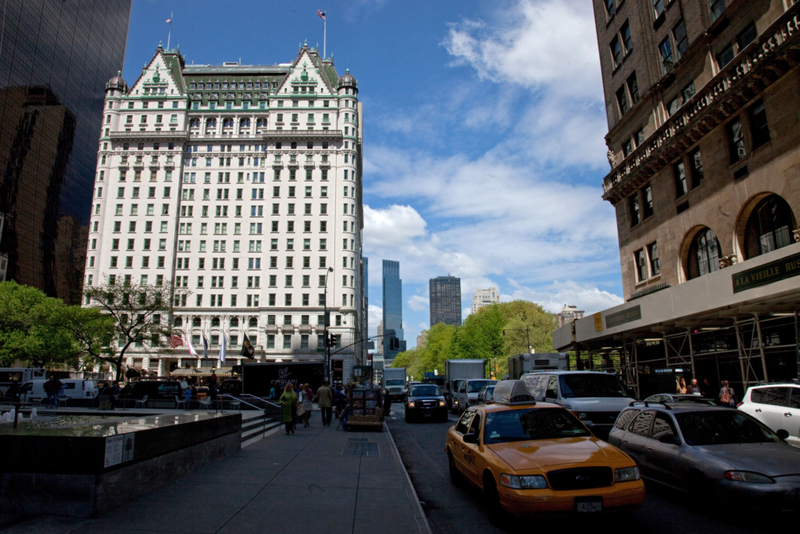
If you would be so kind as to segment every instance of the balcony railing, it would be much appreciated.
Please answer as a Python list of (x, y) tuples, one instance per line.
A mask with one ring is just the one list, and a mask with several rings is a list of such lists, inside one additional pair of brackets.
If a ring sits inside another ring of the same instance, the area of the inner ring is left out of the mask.
[(780, 56), (789, 65), (783, 70), (787, 71), (797, 63), (790, 58), (800, 50), (800, 4), (794, 4), (776, 21), (703, 87), (640, 146), (613, 168), (603, 181), (604, 199), (617, 202), (627, 194), (628, 186), (636, 187), (648, 179), (663, 166), (660, 161), (674, 159), (670, 151), (678, 152), (676, 140), (694, 128), (702, 125), (703, 130), (709, 131), (735, 112), (751, 98), (736, 93), (746, 93), (751, 82), (757, 78), (768, 85), (780, 76), (775, 69), (775, 59)]

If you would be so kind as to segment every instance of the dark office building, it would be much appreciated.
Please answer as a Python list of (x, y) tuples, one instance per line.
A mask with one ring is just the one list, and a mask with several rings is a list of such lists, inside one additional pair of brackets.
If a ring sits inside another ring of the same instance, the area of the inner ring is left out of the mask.
[(429, 285), (430, 307), (430, 326), (433, 326), (441, 322), (450, 325), (461, 326), (461, 295), (460, 278), (449, 276), (442, 276), (430, 280)]
[(383, 276), (383, 333), (384, 357), (387, 367), (397, 354), (405, 351), (406, 344), (404, 340), (402, 317), (402, 281), (399, 276), (399, 261), (383, 260), (382, 268)]
[(79, 303), (97, 154), (97, 140), (101, 126), (106, 81), (123, 67), (132, 0), (12, 0), (4, 2), (0, 51), (0, 221), (0, 280), (12, 280), (36, 287), (72, 303)]

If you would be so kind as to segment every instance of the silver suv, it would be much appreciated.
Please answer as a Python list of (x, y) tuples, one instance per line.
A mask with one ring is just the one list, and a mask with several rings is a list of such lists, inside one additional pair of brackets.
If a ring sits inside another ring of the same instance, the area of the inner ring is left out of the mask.
[(787, 441), (796, 446), (800, 447), (800, 384), (789, 383), (785, 384), (771, 384), (755, 386), (748, 388), (738, 409), (754, 417), (775, 431), (782, 429), (786, 430), (789, 434)]

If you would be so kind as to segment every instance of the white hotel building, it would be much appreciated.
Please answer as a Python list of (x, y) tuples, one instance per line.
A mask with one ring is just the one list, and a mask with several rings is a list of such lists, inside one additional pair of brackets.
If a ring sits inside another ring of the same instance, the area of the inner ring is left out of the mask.
[[(191, 358), (186, 345), (173, 350), (162, 340), (162, 347), (138, 346), (129, 350), (128, 366), (166, 375), (176, 367), (220, 367), (217, 358), (223, 334), (229, 342), (227, 366), (238, 363), (245, 332), (256, 349), (255, 361), (323, 360), (325, 298), (336, 345), (331, 349), (333, 378), (350, 378), (352, 366), (365, 362), (363, 322), (361, 160), (362, 120), (356, 80), (348, 73), (339, 79), (331, 58), (320, 58), (317, 50), (304, 45), (292, 63), (256, 67), (227, 62), (221, 66), (187, 65), (178, 51), (159, 48), (131, 88), (119, 75), (107, 83), (84, 282), (90, 286), (110, 279), (118, 283), (160, 284), (168, 281), (190, 293), (177, 299), (171, 319), (174, 326), (188, 335), (201, 359)], [(203, 335), (209, 342), (208, 359), (202, 359)]]

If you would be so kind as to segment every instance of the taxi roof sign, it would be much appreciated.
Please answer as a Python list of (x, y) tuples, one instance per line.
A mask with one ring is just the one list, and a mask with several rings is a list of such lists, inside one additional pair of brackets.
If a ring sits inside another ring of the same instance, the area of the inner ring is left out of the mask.
[(497, 383), (495, 389), (493, 397), (494, 403), (505, 405), (512, 405), (535, 404), (535, 399), (530, 393), (525, 383), (518, 380), (505, 380)]

